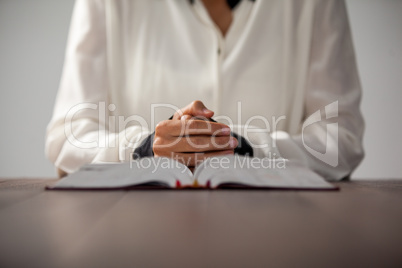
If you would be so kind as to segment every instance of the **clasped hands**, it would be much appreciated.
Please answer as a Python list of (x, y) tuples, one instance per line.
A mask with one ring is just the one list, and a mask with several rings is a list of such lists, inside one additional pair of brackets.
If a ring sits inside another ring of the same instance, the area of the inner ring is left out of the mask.
[(228, 125), (210, 121), (214, 113), (213, 111), (207, 109), (201, 101), (195, 101), (184, 108), (177, 111), (174, 115), (172, 120), (166, 120), (161, 122), (156, 126), (153, 147), (154, 156), (158, 157), (162, 156), (172, 158), (184, 164), (189, 167), (194, 167), (204, 160), (209, 157), (227, 155), (234, 155), (234, 150), (238, 145), (238, 140), (230, 135), (231, 131)]

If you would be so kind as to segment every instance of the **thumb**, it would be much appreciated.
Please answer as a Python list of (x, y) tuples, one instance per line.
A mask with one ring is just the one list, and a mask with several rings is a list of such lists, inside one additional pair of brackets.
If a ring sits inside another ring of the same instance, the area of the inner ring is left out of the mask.
[(208, 109), (201, 101), (197, 100), (190, 104), (189, 108), (189, 112), (192, 116), (196, 116), (210, 118), (214, 115), (214, 112)]

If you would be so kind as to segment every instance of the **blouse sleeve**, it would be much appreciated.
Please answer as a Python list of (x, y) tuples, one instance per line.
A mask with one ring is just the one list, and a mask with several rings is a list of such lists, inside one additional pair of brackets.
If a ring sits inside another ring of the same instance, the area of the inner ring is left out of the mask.
[(68, 173), (73, 172), (86, 163), (128, 161), (132, 156), (134, 149), (149, 133), (148, 129), (143, 129), (139, 126), (130, 126), (120, 130), (115, 130), (109, 127), (109, 119), (108, 112), (113, 109), (109, 102), (108, 92), (109, 86), (107, 59), (107, 44), (105, 18), (105, 6), (103, 0), (80, 0), (75, 3), (69, 34), (63, 71), (52, 119), (47, 128), (46, 139), (46, 155), (54, 163), (56, 167)]
[(282, 157), (302, 161), (312, 169), (331, 180), (337, 180), (347, 177), (357, 166), (364, 157), (362, 142), (364, 123), (360, 110), (361, 90), (345, 2), (338, 0), (331, 1), (318, 1), (315, 12), (311, 50), (305, 98), (304, 115), (305, 119), (300, 134), (291, 136), (286, 133), (273, 133), (278, 150)]

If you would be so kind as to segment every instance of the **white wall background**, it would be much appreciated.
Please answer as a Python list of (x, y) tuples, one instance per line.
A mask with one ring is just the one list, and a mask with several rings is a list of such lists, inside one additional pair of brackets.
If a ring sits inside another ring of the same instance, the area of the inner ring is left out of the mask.
[[(52, 0), (0, 0), (0, 113), (1, 117), (0, 144), (0, 177), (56, 177), (54, 169), (44, 156), (44, 139), (46, 125), (50, 119), (61, 73), (68, 28), (73, 5), (73, 0), (56, 1)], [(347, 0), (349, 13), (364, 93), (362, 107), (366, 122), (366, 131), (365, 138), (366, 158), (353, 175), (353, 178), (402, 178), (402, 107), (402, 0)]]

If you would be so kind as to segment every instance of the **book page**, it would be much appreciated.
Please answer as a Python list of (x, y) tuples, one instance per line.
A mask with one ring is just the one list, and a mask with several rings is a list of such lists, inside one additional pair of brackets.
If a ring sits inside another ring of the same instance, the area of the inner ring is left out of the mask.
[(240, 156), (225, 156), (223, 157), (216, 157), (208, 159), (201, 164), (196, 170), (194, 175), (200, 185), (208, 185), (212, 188), (267, 188), (290, 189), (337, 189), (320, 176), (307, 168), (296, 162), (288, 161), (284, 159), (270, 159), (252, 158)]
[(145, 187), (176, 188), (178, 180), (182, 187), (192, 186), (194, 181), (190, 170), (184, 165), (172, 159), (161, 157), (155, 158), (145, 158), (127, 163), (99, 164), (94, 164), (86, 165), (76, 172), (67, 176), (59, 181), (49, 189), (98, 189), (121, 188), (134, 186)]

